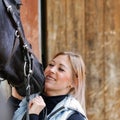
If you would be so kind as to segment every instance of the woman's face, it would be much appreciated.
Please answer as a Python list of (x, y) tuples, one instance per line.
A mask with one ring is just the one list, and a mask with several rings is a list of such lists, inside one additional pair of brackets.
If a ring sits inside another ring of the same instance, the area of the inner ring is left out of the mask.
[(45, 81), (45, 91), (46, 95), (51, 96), (60, 95), (64, 95), (68, 93), (69, 93), (70, 90), (72, 86), (72, 72), (71, 65), (69, 61), (68, 56), (64, 55), (60, 55), (58, 56), (51, 61), (50, 62), (45, 70), (45, 78), (46, 76)]

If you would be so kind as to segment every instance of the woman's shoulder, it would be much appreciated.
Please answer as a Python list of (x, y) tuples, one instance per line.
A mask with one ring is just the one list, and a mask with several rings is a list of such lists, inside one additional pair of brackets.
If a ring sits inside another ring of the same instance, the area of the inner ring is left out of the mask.
[(69, 96), (66, 101), (65, 106), (65, 107), (70, 109), (71, 110), (78, 112), (84, 116), (86, 116), (86, 115), (81, 105), (78, 101), (79, 100), (76, 100), (73, 96)]
[(67, 120), (87, 120), (86, 114), (85, 113), (80, 104), (74, 97), (70, 96), (67, 97), (59, 103), (57, 105), (52, 112), (54, 113), (50, 113), (50, 115), (48, 116), (54, 115), (52, 114), (57, 112), (56, 116), (57, 115), (60, 115), (62, 119), (63, 117), (64, 119), (67, 118)]

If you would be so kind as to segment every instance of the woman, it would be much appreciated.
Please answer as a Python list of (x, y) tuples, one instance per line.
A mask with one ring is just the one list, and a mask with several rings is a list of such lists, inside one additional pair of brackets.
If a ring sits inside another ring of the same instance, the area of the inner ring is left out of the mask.
[[(62, 52), (55, 55), (46, 68), (44, 72), (45, 76), (45, 84), (44, 93), (43, 93), (39, 96), (31, 95), (31, 99), (29, 103), (29, 112), (30, 120), (42, 120), (44, 115), (45, 109), (47, 109), (47, 120), (87, 120), (87, 118), (85, 112), (85, 66), (81, 56), (71, 52)], [(21, 101), (22, 97), (18, 95), (18, 94), (14, 88), (13, 89), (12, 95), (9, 100), (11, 103), (15, 111), (13, 119), (16, 120), (19, 118), (19, 120), (22, 119), (23, 115), (26, 114), (25, 113), (26, 108), (23, 106), (25, 106), (25, 98)], [(18, 107), (19, 102), (20, 103), (20, 107), (18, 109)], [(25, 111), (24, 112), (24, 114), (22, 115), (23, 111)], [(20, 109), (24, 108), (24, 110), (22, 110)]]

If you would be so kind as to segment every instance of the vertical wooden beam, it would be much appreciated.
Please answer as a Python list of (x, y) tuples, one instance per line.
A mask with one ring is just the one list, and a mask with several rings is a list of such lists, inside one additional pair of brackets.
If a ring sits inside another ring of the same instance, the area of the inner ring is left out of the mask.
[(103, 0), (85, 0), (85, 19), (85, 30), (86, 50), (86, 59), (87, 77), (87, 93), (86, 91), (87, 98), (87, 110), (88, 116), (90, 120), (105, 120), (104, 117), (104, 95), (104, 81), (105, 83), (104, 74), (104, 38), (103, 34), (104, 26), (104, 19), (103, 12), (104, 9)]
[(105, 94), (105, 106), (106, 120), (112, 120), (110, 119), (119, 120), (120, 118), (120, 113), (119, 115), (120, 107), (120, 72), (120, 11), (120, 1), (114, 1), (114, 2), (111, 0), (105, 0), (105, 25), (104, 23), (105, 29), (105, 81), (106, 79), (105, 87), (106, 85)]
[(21, 7), (21, 17), (25, 33), (27, 39), (32, 45), (33, 50), (35, 54), (38, 58), (39, 60), (41, 56), (41, 44), (39, 40), (39, 26), (40, 28), (39, 24), (40, 20), (39, 22), (39, 16), (38, 12), (39, 14), (38, 8), (39, 10), (38, 6), (38, 2), (39, 4), (38, 0), (22, 0), (22, 4), (23, 4)]
[(46, 68), (47, 64), (47, 53), (48, 55), (47, 50), (47, 40), (46, 42), (47, 34), (47, 21), (46, 6), (47, 6), (46, 1), (48, 0), (40, 0), (40, 8), (41, 12), (40, 10), (41, 16), (40, 14), (41, 20), (41, 28), (40, 26), (41, 30), (41, 42), (42, 46), (41, 44), (42, 54), (42, 63), (44, 68)]
[(79, 52), (83, 54), (84, 49), (84, 0), (74, 0), (76, 1), (70, 0), (47, 0), (47, 30), (48, 34), (47, 38), (48, 60), (56, 53), (62, 51), (72, 51)]
[(67, 49), (70, 51), (72, 51), (82, 54), (83, 57), (85, 54), (85, 13), (84, 4), (85, 4), (84, 0), (74, 0), (76, 1), (70, 0), (66, 0), (66, 39)]
[(65, 33), (66, 21), (65, 23), (66, 19), (65, 20), (66, 16), (66, 10), (65, 12), (66, 8), (65, 9), (66, 5), (66, 0), (47, 0), (47, 45), (48, 53), (47, 51), (48, 56), (48, 60), (50, 60), (53, 55), (54, 55), (59, 51), (61, 51), (66, 48), (65, 35), (66, 31)]

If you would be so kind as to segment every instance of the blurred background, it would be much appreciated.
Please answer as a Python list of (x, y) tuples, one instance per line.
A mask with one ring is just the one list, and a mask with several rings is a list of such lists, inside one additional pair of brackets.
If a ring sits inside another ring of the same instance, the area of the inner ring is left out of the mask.
[[(26, 37), (30, 42), (32, 44), (33, 50), (39, 60), (43, 63), (44, 67), (45, 67), (47, 63), (53, 56), (55, 54), (61, 51), (73, 51), (78, 53), (82, 55), (86, 65), (86, 103), (87, 115), (89, 120), (120, 120), (120, 0), (59, 0), (22, 0), (23, 5), (21, 7), (21, 17)], [(8, 87), (5, 83), (2, 83), (7, 95), (11, 94), (10, 93)]]

